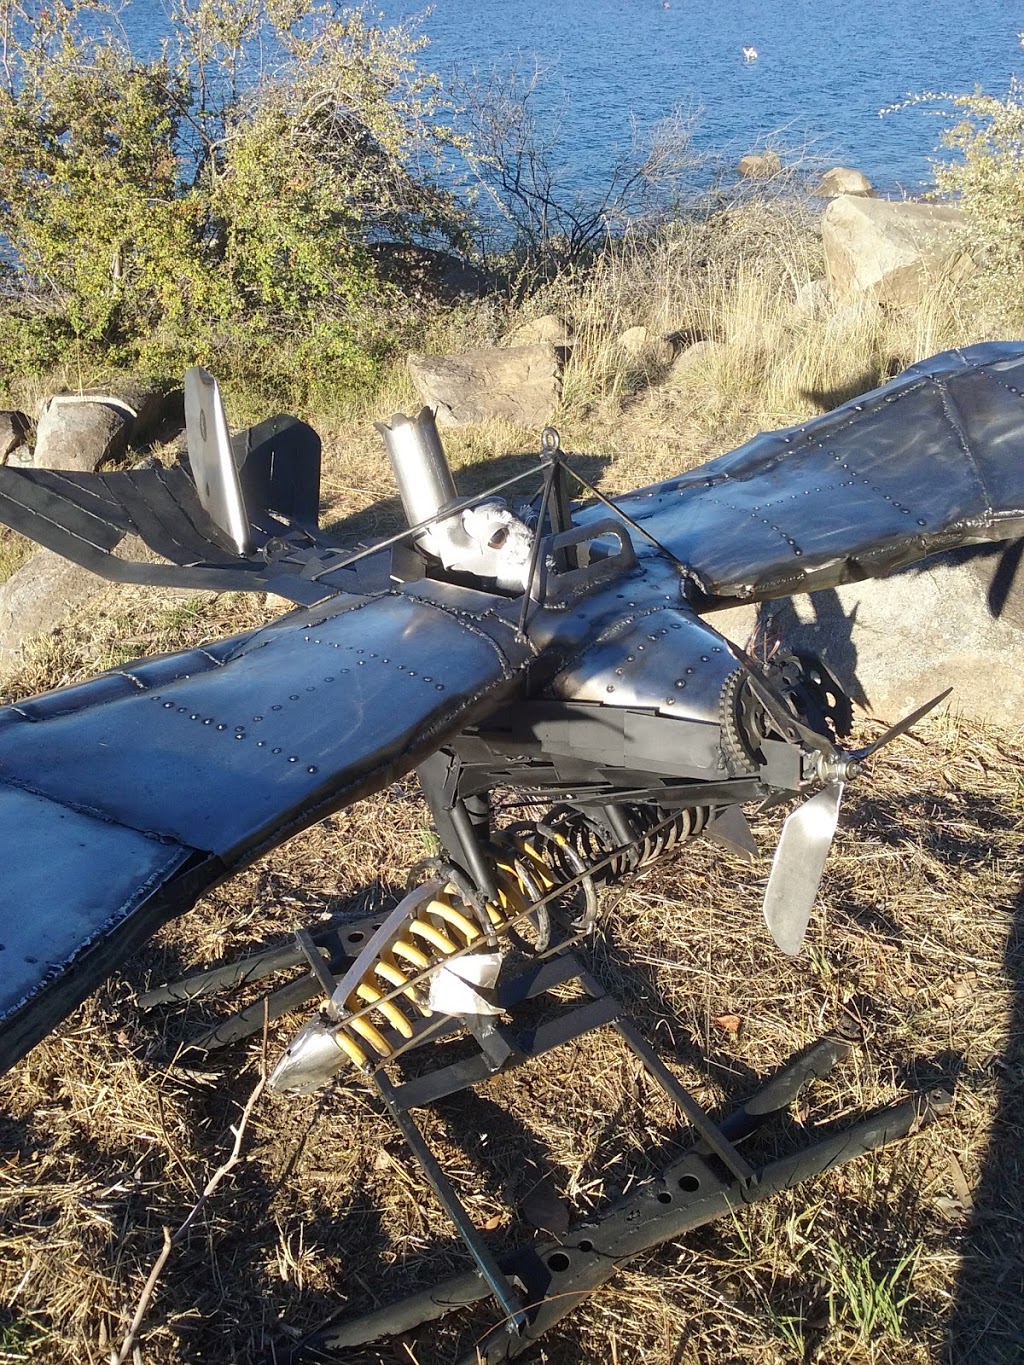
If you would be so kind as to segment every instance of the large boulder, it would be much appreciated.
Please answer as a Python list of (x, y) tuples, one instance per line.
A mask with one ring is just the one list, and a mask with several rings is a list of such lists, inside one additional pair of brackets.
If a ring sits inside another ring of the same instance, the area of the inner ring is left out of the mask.
[(869, 196), (873, 194), (873, 187), (870, 181), (862, 172), (849, 167), (837, 166), (825, 172), (814, 193), (823, 198), (833, 198), (843, 195)]
[(521, 346), (476, 348), (451, 355), (410, 354), (406, 360), (412, 380), (423, 401), (435, 409), (438, 424), (451, 426), (503, 418), (525, 426), (542, 427), (552, 422), (561, 394), (561, 356), (558, 348), (546, 341)]
[(713, 625), (741, 645), (753, 639), (780, 640), (786, 648), (820, 655), (861, 711), (892, 723), (951, 685), (954, 690), (949, 705), (967, 717), (1021, 730), (1024, 717), (1024, 541), (947, 552), (885, 579), (865, 581), (818, 593), (717, 612), (708, 618)]
[(840, 298), (869, 293), (882, 303), (915, 303), (931, 284), (944, 281), (957, 284), (973, 271), (974, 264), (967, 246), (967, 222), (962, 212), (953, 206), (888, 200), (846, 194), (833, 199), (822, 216), (822, 232), (828, 282), (833, 293)]
[(10, 665), (17, 660), (24, 645), (29, 641), (52, 631), (73, 610), (97, 595), (106, 586), (101, 578), (47, 550), (37, 552), (0, 586), (0, 665)]

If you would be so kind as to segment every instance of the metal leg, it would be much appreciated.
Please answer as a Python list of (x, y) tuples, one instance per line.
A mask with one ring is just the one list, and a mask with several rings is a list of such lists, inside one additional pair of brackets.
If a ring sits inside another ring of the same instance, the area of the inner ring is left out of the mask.
[(428, 1182), (456, 1227), (488, 1287), (505, 1315), (504, 1329), (508, 1332), (518, 1334), (526, 1322), (526, 1314), (523, 1306), (496, 1259), (484, 1242), (410, 1114), (402, 1107), (390, 1082), (381, 1072), (373, 1079), (395, 1123), (402, 1133), (422, 1168)]

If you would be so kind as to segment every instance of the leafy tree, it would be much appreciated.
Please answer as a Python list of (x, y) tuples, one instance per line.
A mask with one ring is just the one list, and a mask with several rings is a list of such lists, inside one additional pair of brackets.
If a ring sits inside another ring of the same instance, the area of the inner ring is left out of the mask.
[(8, 245), (3, 267), (8, 305), (0, 319), (6, 352), (41, 366), (53, 362), (70, 339), (120, 360), (159, 369), (203, 359), (255, 376), (290, 364), (297, 379), (329, 370), (351, 383), (367, 378), (388, 342), (380, 312), (388, 292), (375, 275), (370, 247), (382, 241), (455, 241), (464, 228), (451, 196), (438, 187), (440, 164), (455, 142), (438, 84), (416, 66), (421, 41), (407, 25), (385, 30), (334, 0), (174, 0), (170, 39), (156, 58), (138, 54), (102, 0), (0, 0), (0, 232)]

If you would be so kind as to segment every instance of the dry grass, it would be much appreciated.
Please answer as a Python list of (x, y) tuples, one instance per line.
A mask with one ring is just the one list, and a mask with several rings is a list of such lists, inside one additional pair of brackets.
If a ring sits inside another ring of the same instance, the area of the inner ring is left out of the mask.
[[(852, 793), (807, 952), (785, 960), (767, 942), (757, 906), (769, 854), (747, 868), (698, 843), (674, 861), (607, 892), (594, 966), (698, 1096), (712, 1106), (742, 1097), (760, 1075), (854, 1009), (865, 1025), (867, 1044), (797, 1110), (801, 1130), (890, 1101), (907, 1084), (956, 1083), (953, 1113), (909, 1141), (642, 1258), (550, 1337), (534, 1358), (551, 1362), (907, 1362), (1020, 1360), (1024, 1345), (1016, 1296), (1024, 1248), (1019, 1162), (1022, 1138), (1019, 917), (1024, 909), (1024, 764), (1007, 737), (940, 719), (929, 726), (926, 746), (904, 741)], [(179, 1224), (231, 1142), (227, 1133), (262, 1066), (259, 1042), (189, 1070), (169, 1063), (201, 1011), (141, 1017), (131, 1001), (136, 988), (191, 965), (234, 956), (378, 888), (397, 885), (425, 840), (425, 809), (406, 783), (315, 828), (220, 890), (160, 936), (3, 1081), (0, 1261), (0, 1358), (99, 1363), (123, 1330), (167, 1226)], [(305, 1101), (265, 1094), (253, 1116), (245, 1165), (217, 1195), (161, 1280), (143, 1343), (146, 1362), (263, 1361), (342, 1307), (354, 1311), (443, 1274), (458, 1262), (450, 1231), (385, 1118), (354, 1077)], [(586, 1213), (651, 1169), (654, 1149), (673, 1145), (673, 1118), (614, 1038), (599, 1033), (524, 1071), (424, 1116), (424, 1125), (475, 1217), (496, 1244), (523, 1228), (522, 1202), (547, 1168), (573, 1208)], [(442, 1364), (457, 1357), (445, 1328), (424, 1343), (343, 1357)], [(866, 1332), (868, 1293), (850, 1296), (855, 1282), (895, 1309)], [(770, 851), (779, 817), (758, 822), (762, 846)], [(270, 1030), (274, 1057), (299, 1019)], [(743, 1020), (738, 1036), (714, 1024), (723, 1013)]]
[[(1024, 767), (1018, 738), (939, 718), (926, 725), (927, 747), (907, 740), (885, 752), (850, 793), (807, 952), (791, 962), (771, 948), (758, 907), (780, 814), (757, 822), (763, 853), (755, 866), (736, 864), (702, 843), (606, 896), (594, 967), (694, 1092), (711, 1107), (744, 1097), (763, 1074), (853, 1009), (865, 1024), (866, 1046), (797, 1109), (792, 1136), (892, 1100), (906, 1084), (956, 1083), (953, 1113), (905, 1143), (641, 1258), (548, 1338), (532, 1358), (550, 1363), (914, 1365), (1024, 1360), (1018, 1293), (1024, 1259), (1021, 918), (1024, 913)], [(230, 1146), (230, 1132), (263, 1064), (259, 1043), (193, 1068), (171, 1064), (202, 1011), (142, 1016), (132, 1002), (138, 989), (200, 963), (228, 958), (397, 886), (429, 842), (426, 809), (409, 782), (318, 825), (211, 895), (156, 939), (0, 1083), (0, 1360), (99, 1365), (122, 1335), (168, 1226), (178, 1226)], [(612, 282), (575, 295), (580, 339), (561, 423), (566, 447), (603, 452), (587, 469), (617, 490), (687, 467), (759, 429), (803, 415), (870, 373), (974, 335), (947, 300), (912, 318), (828, 311), (795, 321), (787, 291), (817, 270), (812, 246), (730, 272), (695, 240), (671, 257), (627, 261)], [(221, 1188), (162, 1276), (141, 1342), (145, 1365), (272, 1361), (301, 1333), (342, 1309), (357, 1312), (463, 1265), (448, 1226), (380, 1109), (352, 1077), (304, 1101), (264, 1094), (251, 1119), (244, 1163)], [(549, 1168), (561, 1194), (582, 1214), (652, 1169), (654, 1150), (674, 1143), (673, 1118), (616, 1041), (604, 1032), (424, 1117), (425, 1128), (474, 1216), (496, 1245), (524, 1230), (523, 1200)], [(129, 658), (258, 625), (267, 614), (259, 598), (186, 597), (125, 589), (102, 594), (91, 611), (38, 646), (2, 687), (8, 698), (61, 684)], [(398, 504), (372, 420), (416, 405), (399, 369), (374, 403), (327, 437), (326, 520), (355, 539), (395, 529)], [(664, 330), (700, 323), (728, 344), (681, 389), (653, 388), (601, 348), (636, 322)], [(536, 435), (498, 424), (453, 434), (450, 452), (467, 491), (509, 471)], [(457, 1357), (450, 1327), (423, 1340), (345, 1356), (350, 1365), (377, 1360), (446, 1365)], [(481, 338), (501, 331), (501, 319), (485, 313), (466, 323)], [(299, 1018), (271, 1029), (269, 1055), (276, 1056)], [(736, 1035), (713, 1022), (727, 1013), (743, 1020)]]

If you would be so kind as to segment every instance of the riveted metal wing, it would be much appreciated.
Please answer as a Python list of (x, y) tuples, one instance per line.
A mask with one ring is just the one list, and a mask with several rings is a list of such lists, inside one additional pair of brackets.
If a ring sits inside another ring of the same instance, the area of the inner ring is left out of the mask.
[(379, 790), (415, 766), (448, 737), (515, 692), (534, 653), (502, 612), (502, 599), (461, 587), (425, 582), (374, 595), (336, 597), (312, 612), (293, 613), (264, 629), (201, 649), (143, 662), (0, 711), (0, 809), (4, 831), (4, 885), (0, 906), (0, 1071), (17, 1059), (167, 917), (188, 908), (205, 888), (334, 809)]
[[(689, 567), (709, 606), (737, 600), (764, 600), (885, 575), (937, 551), (1024, 535), (1024, 345), (1000, 342), (950, 351), (910, 368), (892, 382), (805, 425), (758, 436), (740, 448), (689, 473), (622, 497), (616, 505)], [(578, 519), (607, 514), (598, 506)]]

